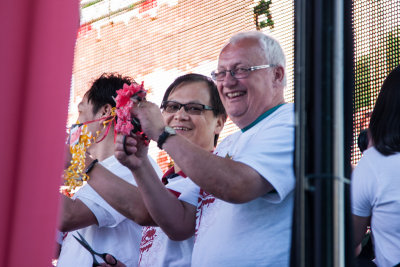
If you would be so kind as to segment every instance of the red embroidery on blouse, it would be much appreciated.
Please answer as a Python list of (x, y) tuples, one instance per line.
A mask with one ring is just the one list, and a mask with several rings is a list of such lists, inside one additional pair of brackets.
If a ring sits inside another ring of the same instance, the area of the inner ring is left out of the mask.
[(201, 221), (203, 215), (204, 209), (208, 207), (213, 203), (215, 202), (215, 197), (202, 189), (200, 189), (200, 195), (198, 201), (199, 204), (198, 205), (196, 214), (196, 218), (197, 224), (196, 222), (195, 237), (195, 241), (197, 238), (198, 231), (200, 227)]
[(140, 254), (139, 263), (141, 262), (143, 254), (149, 251), (153, 244), (154, 239), (156, 236), (156, 231), (155, 227), (147, 226), (148, 227), (143, 227), (142, 238), (140, 246)]

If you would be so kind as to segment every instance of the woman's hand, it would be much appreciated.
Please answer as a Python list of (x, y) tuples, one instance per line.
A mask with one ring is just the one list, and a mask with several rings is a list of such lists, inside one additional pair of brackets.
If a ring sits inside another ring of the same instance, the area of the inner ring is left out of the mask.
[(142, 129), (142, 131), (146, 134), (149, 139), (156, 141), (158, 140), (158, 138), (163, 131), (165, 127), (165, 122), (159, 107), (155, 104), (151, 102), (146, 101), (142, 101), (133, 107), (132, 111), (132, 116), (133, 116), (139, 119)]

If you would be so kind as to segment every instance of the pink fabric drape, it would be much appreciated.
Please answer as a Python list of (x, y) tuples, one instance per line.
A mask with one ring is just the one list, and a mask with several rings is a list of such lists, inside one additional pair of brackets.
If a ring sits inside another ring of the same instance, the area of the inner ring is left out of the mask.
[(0, 189), (0, 258), (3, 266), (50, 266), (55, 246), (55, 233), (58, 211), (59, 197), (58, 188), (61, 182), (61, 175), (63, 167), (63, 148), (73, 61), (73, 54), (77, 30), (79, 25), (79, 0), (13, 0), (0, 2), (0, 17), (2, 21), (0, 28), (0, 81), (1, 95), (0, 114), (1, 118), (0, 159), (1, 184)]

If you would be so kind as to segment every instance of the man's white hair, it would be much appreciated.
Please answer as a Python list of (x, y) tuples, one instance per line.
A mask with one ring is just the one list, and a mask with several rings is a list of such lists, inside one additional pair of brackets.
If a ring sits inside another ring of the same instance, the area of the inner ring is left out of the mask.
[(259, 44), (261, 49), (265, 52), (265, 58), (268, 64), (273, 64), (281, 66), (285, 69), (283, 81), (283, 85), (286, 86), (286, 62), (284, 53), (278, 41), (272, 37), (258, 31), (249, 31), (247, 32), (243, 32), (236, 34), (230, 38), (229, 43), (234, 44), (244, 39), (253, 39), (257, 40)]

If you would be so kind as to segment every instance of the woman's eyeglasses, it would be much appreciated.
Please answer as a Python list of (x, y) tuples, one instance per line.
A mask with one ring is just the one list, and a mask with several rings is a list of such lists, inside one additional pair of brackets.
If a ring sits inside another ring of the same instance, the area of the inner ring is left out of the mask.
[(197, 103), (190, 103), (184, 104), (174, 101), (163, 101), (161, 107), (165, 112), (170, 113), (175, 113), (179, 111), (182, 107), (184, 108), (185, 112), (191, 115), (200, 115), (202, 114), (204, 110), (213, 110), (213, 108), (209, 106)]

